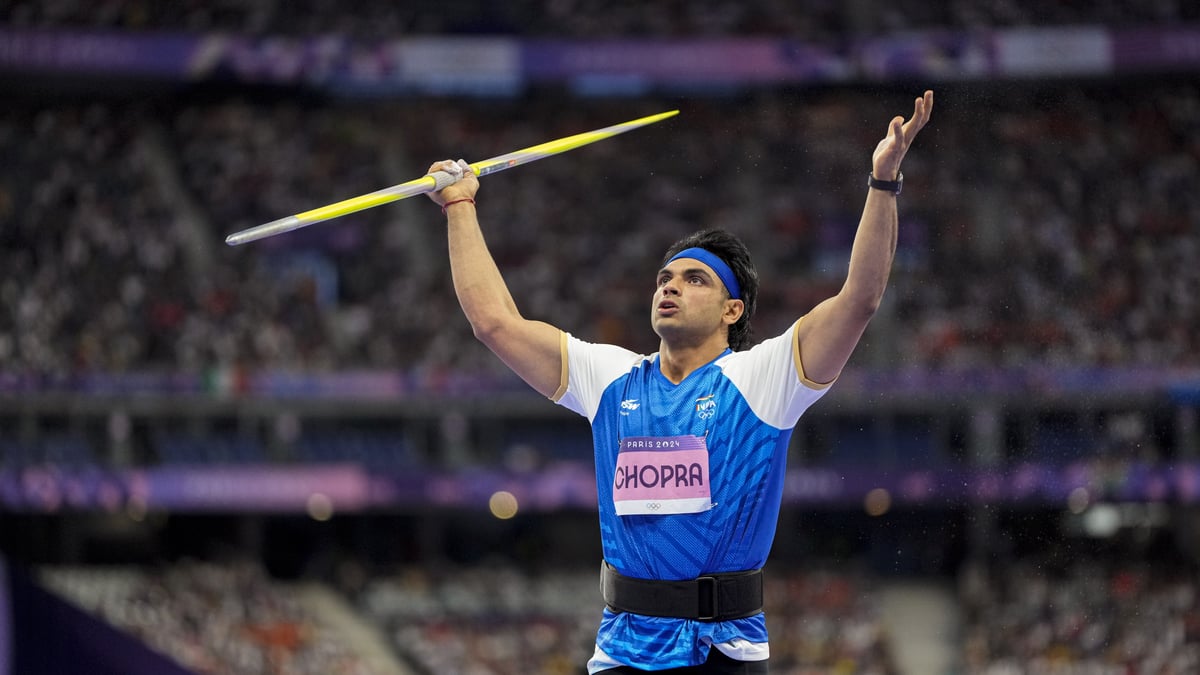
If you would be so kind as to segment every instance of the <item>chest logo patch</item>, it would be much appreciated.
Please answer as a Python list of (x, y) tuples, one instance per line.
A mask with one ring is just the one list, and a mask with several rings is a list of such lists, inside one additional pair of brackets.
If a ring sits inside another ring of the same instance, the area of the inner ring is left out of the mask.
[(714, 393), (696, 400), (695, 407), (697, 418), (706, 420), (714, 416), (717, 408), (717, 404)]
[(712, 508), (707, 446), (704, 438), (689, 435), (668, 437), (630, 437), (621, 440), (613, 486), (614, 505), (617, 515), (653, 515), (699, 513)]

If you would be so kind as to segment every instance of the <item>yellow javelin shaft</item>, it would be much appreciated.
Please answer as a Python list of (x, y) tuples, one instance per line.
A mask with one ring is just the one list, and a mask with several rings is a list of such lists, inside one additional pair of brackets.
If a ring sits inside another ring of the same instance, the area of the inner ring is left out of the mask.
[[(312, 224), (421, 194), (436, 191), (456, 182), (456, 178), (445, 172), (438, 171), (407, 182), (300, 213), (231, 234), (225, 240), (228, 245), (238, 245), (301, 228)], [(469, 165), (475, 175), (480, 177), (558, 154), (663, 120), (678, 114), (677, 109), (554, 140), (474, 163)]]

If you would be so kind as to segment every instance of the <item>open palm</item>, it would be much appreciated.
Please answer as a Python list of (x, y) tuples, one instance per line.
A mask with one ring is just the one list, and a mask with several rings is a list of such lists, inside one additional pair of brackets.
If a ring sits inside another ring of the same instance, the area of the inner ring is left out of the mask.
[(933, 105), (933, 92), (927, 89), (922, 96), (915, 99), (913, 115), (906, 123), (902, 116), (897, 116), (891, 120), (886, 137), (879, 142), (873, 154), (872, 162), (874, 176), (881, 180), (896, 180), (901, 163), (913, 140), (929, 120)]

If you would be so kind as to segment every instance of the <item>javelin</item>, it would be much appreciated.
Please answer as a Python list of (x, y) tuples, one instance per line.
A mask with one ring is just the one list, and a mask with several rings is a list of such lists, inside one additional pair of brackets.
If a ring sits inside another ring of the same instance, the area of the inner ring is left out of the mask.
[[(273, 221), (237, 232), (228, 236), (225, 241), (229, 245), (234, 246), (290, 231), (366, 209), (418, 195), (436, 191), (456, 182), (457, 178), (444, 171), (436, 171), (420, 178)], [(476, 176), (481, 177), (564, 152), (660, 121), (678, 114), (677, 109), (603, 128), (554, 140), (474, 163), (468, 165)]]

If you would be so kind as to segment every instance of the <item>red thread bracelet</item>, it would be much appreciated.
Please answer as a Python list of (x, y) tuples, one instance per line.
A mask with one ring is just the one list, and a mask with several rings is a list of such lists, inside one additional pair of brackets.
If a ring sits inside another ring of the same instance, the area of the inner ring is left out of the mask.
[(476, 201), (472, 198), (462, 198), (457, 200), (449, 201), (442, 205), (442, 211), (444, 215), (448, 206), (459, 203), (464, 202), (468, 202), (474, 205)]

